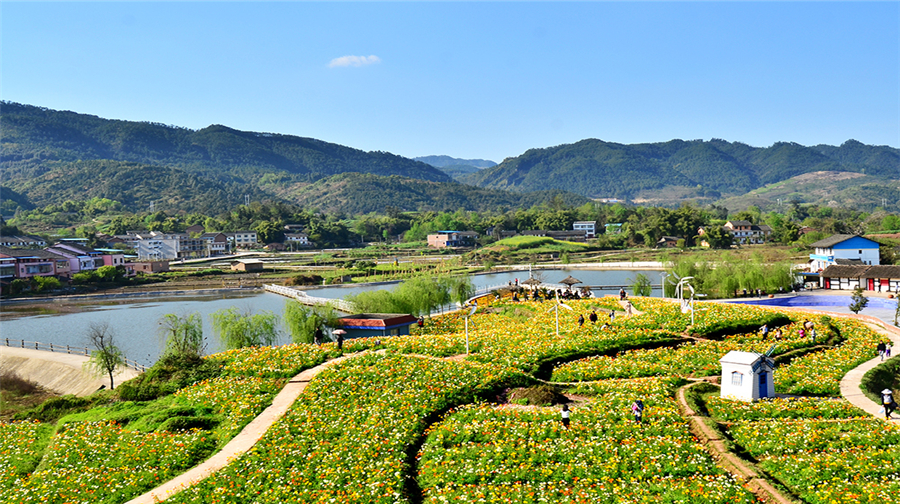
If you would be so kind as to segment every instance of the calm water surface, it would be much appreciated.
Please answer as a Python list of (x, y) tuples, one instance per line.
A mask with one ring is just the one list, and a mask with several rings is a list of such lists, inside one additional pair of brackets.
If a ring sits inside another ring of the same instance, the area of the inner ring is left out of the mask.
[[(85, 346), (85, 336), (92, 323), (108, 323), (116, 336), (118, 345), (128, 358), (149, 365), (157, 360), (160, 352), (159, 321), (166, 314), (182, 315), (198, 312), (203, 317), (204, 333), (207, 337), (207, 354), (223, 350), (213, 336), (209, 315), (218, 310), (233, 307), (255, 313), (266, 310), (282, 315), (287, 299), (279, 295), (256, 290), (204, 296), (190, 295), (163, 298), (157, 297), (96, 300), (81, 302), (61, 301), (35, 304), (27, 306), (5, 303), (1, 306), (0, 337), (60, 345)], [(540, 272), (545, 282), (556, 283), (570, 275), (591, 286), (630, 285), (638, 273), (645, 273), (655, 285), (661, 281), (659, 271), (591, 270), (545, 270)], [(325, 287), (308, 290), (310, 296), (340, 298), (366, 290), (393, 289), (397, 284), (372, 286)], [(528, 271), (518, 271), (472, 276), (476, 288), (487, 286), (502, 285), (517, 279), (521, 282), (528, 278)], [(604, 290), (594, 289), (595, 295), (616, 294), (618, 288)], [(290, 340), (285, 335), (280, 343), (286, 343)], [(660, 292), (656, 288), (653, 295), (658, 296)]]

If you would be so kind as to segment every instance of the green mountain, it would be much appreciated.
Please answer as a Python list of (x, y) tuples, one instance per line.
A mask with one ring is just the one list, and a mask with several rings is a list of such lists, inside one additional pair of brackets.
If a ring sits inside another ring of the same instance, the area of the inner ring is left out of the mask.
[[(183, 210), (215, 214), (225, 212), (242, 203), (246, 194), (256, 201), (271, 197), (255, 186), (234, 181), (220, 180), (175, 168), (122, 161), (100, 160), (63, 162), (59, 161), (48, 161), (36, 166), (18, 166), (16, 170), (20, 176), (6, 182), (15, 188), (0, 187), (0, 200), (5, 214), (12, 214), (17, 206), (26, 209), (60, 203), (67, 200), (78, 201), (90, 199), (95, 197), (116, 200), (133, 210), (146, 210), (152, 201), (155, 209), (173, 213)], [(22, 198), (22, 194), (28, 194), (27, 200)]]
[[(243, 132), (216, 124), (197, 131), (152, 123), (109, 120), (88, 115), (4, 102), (0, 104), (0, 162), (4, 181), (0, 191), (0, 211), (9, 216), (18, 209), (97, 197), (119, 201), (132, 210), (155, 209), (175, 213), (183, 211), (216, 214), (229, 210), (249, 196), (253, 200), (280, 200), (327, 210), (349, 213), (380, 211), (389, 206), (405, 209), (478, 210), (527, 206), (549, 200), (561, 191), (523, 194), (460, 185), (433, 165), (384, 152), (367, 152), (314, 139), (266, 133)], [(431, 161), (472, 162), (481, 165), (494, 165), (488, 160), (459, 160), (444, 156)], [(588, 199), (572, 194), (562, 194), (563, 199), (580, 205)]]
[[(739, 143), (716, 139), (627, 145), (588, 139), (576, 143), (541, 149), (532, 149), (517, 157), (506, 159), (499, 165), (460, 177), (459, 181), (483, 187), (521, 191), (552, 189), (566, 190), (592, 198), (612, 197), (670, 203), (689, 198), (713, 200), (720, 197), (741, 195), (762, 186), (812, 172), (851, 172), (886, 178), (900, 178), (900, 150), (883, 146), (869, 146), (850, 140), (839, 147), (825, 146), (806, 147), (795, 143), (779, 142), (768, 148), (758, 148)], [(660, 193), (665, 193), (670, 201), (659, 201)]]
[(560, 191), (538, 191), (525, 194), (485, 189), (457, 183), (425, 181), (395, 176), (385, 177), (370, 174), (346, 173), (319, 180), (311, 184), (278, 184), (278, 195), (289, 201), (301, 201), (304, 205), (324, 211), (333, 211), (357, 214), (372, 212), (384, 212), (387, 207), (394, 207), (404, 211), (421, 210), (448, 211), (462, 208), (482, 211), (487, 210), (506, 210), (512, 208), (526, 208), (553, 200), (557, 195), (564, 202), (574, 206), (581, 205), (589, 201), (586, 197)]

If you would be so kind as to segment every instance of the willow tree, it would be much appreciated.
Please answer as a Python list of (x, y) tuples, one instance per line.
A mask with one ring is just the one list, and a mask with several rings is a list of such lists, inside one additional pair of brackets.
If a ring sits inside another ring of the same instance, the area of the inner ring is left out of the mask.
[(213, 312), (210, 317), (214, 332), (228, 349), (234, 349), (253, 346), (265, 346), (274, 344), (278, 339), (278, 317), (274, 313), (267, 311), (255, 314), (241, 313), (233, 307)]
[(316, 331), (337, 327), (339, 323), (339, 317), (332, 305), (310, 307), (303, 305), (296, 301), (291, 300), (286, 303), (284, 312), (283, 321), (285, 328), (295, 343), (313, 343)]
[(163, 357), (174, 358), (181, 360), (196, 360), (200, 358), (204, 350), (204, 346), (202, 316), (198, 313), (180, 315), (166, 314), (159, 320), (159, 332), (164, 348)]

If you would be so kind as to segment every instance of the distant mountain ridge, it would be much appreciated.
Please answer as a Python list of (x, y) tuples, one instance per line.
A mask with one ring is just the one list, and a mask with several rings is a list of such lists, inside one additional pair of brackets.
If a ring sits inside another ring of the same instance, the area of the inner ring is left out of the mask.
[[(411, 159), (381, 151), (368, 152), (312, 138), (241, 131), (217, 124), (197, 130), (146, 122), (123, 121), (0, 101), (0, 163), (3, 186), (0, 190), (0, 208), (3, 212), (90, 197), (115, 199), (134, 209), (146, 208), (152, 201), (158, 210), (216, 213), (226, 211), (250, 196), (252, 200), (273, 199), (343, 211), (373, 211), (385, 205), (406, 209), (493, 209), (530, 204), (560, 190), (570, 202), (599, 198), (627, 199), (641, 204), (676, 205), (687, 200), (703, 204), (721, 201), (738, 204), (762, 200), (767, 187), (796, 179), (797, 190), (775, 191), (793, 199), (827, 204), (846, 202), (870, 208), (883, 199), (897, 200), (886, 188), (896, 188), (900, 173), (900, 149), (884, 146), (870, 146), (851, 139), (839, 146), (819, 145), (808, 147), (784, 141), (765, 148), (717, 139), (624, 145), (592, 138), (549, 148), (531, 149), (498, 165), (488, 160), (432, 156)], [(840, 194), (832, 183), (812, 186), (797, 176), (816, 173), (857, 173), (866, 177), (841, 177)], [(453, 183), (453, 178), (481, 189)], [(758, 189), (752, 199), (740, 197)], [(527, 198), (522, 194), (549, 190)], [(416, 189), (417, 180), (429, 182)]]
[(490, 160), (478, 159), (465, 159), (455, 158), (445, 155), (433, 155), (429, 156), (415, 157), (414, 160), (423, 162), (438, 168), (444, 168), (442, 167), (465, 165), (481, 169), (485, 168), (489, 168), (497, 165), (498, 164)]
[(855, 172), (888, 179), (900, 178), (900, 150), (885, 146), (868, 146), (851, 139), (838, 147), (823, 145), (807, 147), (794, 143), (780, 142), (766, 148), (759, 148), (740, 143), (716, 139), (625, 145), (594, 139), (587, 139), (575, 143), (540, 149), (531, 149), (519, 156), (506, 159), (499, 165), (460, 177), (459, 181), (482, 187), (520, 191), (540, 189), (561, 189), (594, 198), (605, 197), (636, 198), (658, 191), (674, 188), (683, 188), (681, 197), (704, 197), (712, 199), (746, 193), (759, 187), (806, 173), (821, 171)]
[(414, 159), (434, 166), (455, 180), (459, 180), (465, 175), (478, 172), (482, 169), (496, 166), (496, 162), (480, 159), (461, 159), (443, 155), (416, 157)]

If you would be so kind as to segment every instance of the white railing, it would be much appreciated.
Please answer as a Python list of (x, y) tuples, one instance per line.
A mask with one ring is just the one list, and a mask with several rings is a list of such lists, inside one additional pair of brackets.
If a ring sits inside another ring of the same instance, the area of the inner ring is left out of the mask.
[(310, 306), (323, 306), (330, 305), (339, 311), (351, 314), (356, 312), (355, 306), (346, 300), (325, 298), (309, 296), (306, 292), (288, 287), (270, 284), (264, 284), (265, 291), (271, 292), (294, 299), (302, 304)]
[[(91, 349), (84, 347), (75, 347), (68, 345), (58, 345), (60, 344), (34, 342), (16, 339), (2, 338), (0, 342), (9, 347), (14, 347), (44, 351), (57, 352), (78, 355), (91, 356)], [(137, 362), (127, 358), (124, 358), (125, 365), (140, 372), (145, 372), (147, 367)]]

